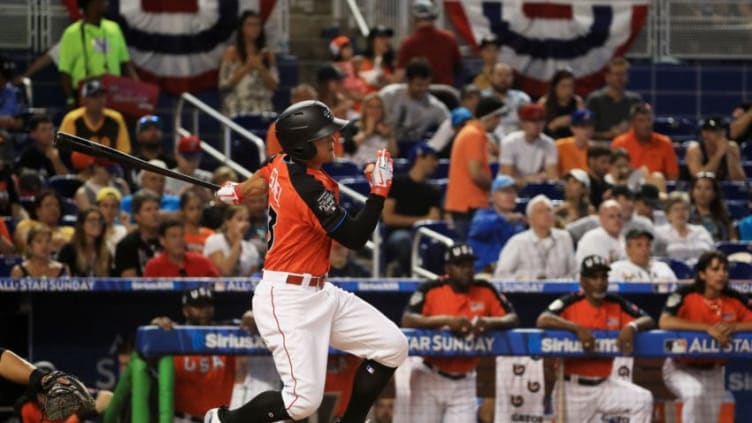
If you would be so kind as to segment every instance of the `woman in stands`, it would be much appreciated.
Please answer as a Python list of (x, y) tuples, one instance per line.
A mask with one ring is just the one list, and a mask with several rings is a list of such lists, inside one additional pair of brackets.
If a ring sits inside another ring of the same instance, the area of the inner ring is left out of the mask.
[(659, 255), (667, 256), (671, 258), (689, 263), (693, 263), (705, 252), (714, 248), (714, 244), (711, 234), (702, 226), (689, 223), (690, 206), (687, 194), (678, 190), (670, 193), (665, 203), (665, 213), (669, 223), (655, 228), (656, 234), (660, 241), (659, 245), (665, 246), (665, 251), (659, 251)]
[(220, 230), (206, 239), (203, 252), (214, 264), (222, 276), (248, 276), (254, 273), (259, 269), (260, 261), (260, 256), (255, 246), (249, 241), (243, 239), (249, 227), (249, 211), (245, 205), (234, 205), (227, 208), (224, 224)]
[[(120, 191), (111, 187), (102, 188), (97, 194), (96, 199), (96, 206), (104, 217), (105, 225), (104, 230), (105, 238), (105, 242), (111, 255), (114, 256), (116, 244), (129, 232), (129, 215), (120, 212), (120, 205), (122, 197)], [(122, 221), (118, 221), (119, 215), (124, 215)]]
[(360, 75), (366, 82), (371, 93), (379, 90), (389, 83), (398, 82), (394, 75), (395, 67), (394, 69), (395, 52), (391, 44), (391, 38), (393, 35), (393, 29), (378, 25), (370, 29), (367, 42), (368, 42), (361, 67)]
[(689, 221), (692, 223), (701, 225), (706, 228), (716, 242), (736, 240), (737, 236), (734, 226), (726, 207), (723, 192), (717, 179), (712, 172), (699, 172), (692, 180), (689, 192), (690, 193), (692, 208), (691, 206)]
[(255, 11), (245, 11), (240, 18), (236, 34), (236, 45), (229, 46), (224, 50), (220, 64), (219, 77), (219, 88), (223, 98), (222, 103), (222, 112), (228, 116), (232, 116), (243, 113), (250, 113), (273, 112), (272, 98), (278, 86), (278, 74), (274, 52), (266, 46), (266, 38), (261, 17)]
[(70, 241), (74, 231), (73, 227), (58, 225), (62, 215), (63, 206), (62, 200), (55, 190), (43, 189), (37, 193), (33, 204), (32, 219), (23, 220), (17, 225), (14, 236), (16, 245), (19, 252), (23, 254), (27, 246), (27, 236), (31, 227), (39, 223), (43, 224), (50, 228), (52, 232), (52, 253), (56, 254), (64, 244)]
[(68, 270), (64, 264), (51, 258), (53, 250), (53, 231), (46, 225), (37, 223), (29, 227), (26, 233), (25, 245), (27, 245), (26, 260), (12, 268), (10, 277), (15, 278), (29, 277), (40, 278), (47, 277), (52, 278), (66, 276), (68, 275)]
[(358, 132), (353, 138), (356, 150), (352, 154), (350, 158), (363, 167), (368, 161), (372, 160), (378, 150), (387, 149), (395, 158), (398, 154), (398, 147), (392, 132), (391, 128), (387, 123), (387, 112), (385, 109), (383, 101), (377, 93), (371, 93), (364, 98), (361, 118), (357, 125)]
[(564, 201), (556, 208), (555, 212), (557, 227), (563, 228), (568, 224), (588, 215), (595, 214), (595, 210), (589, 201), (590, 196), (589, 192), (590, 178), (586, 171), (579, 169), (573, 169), (563, 176), (564, 184)]
[[(722, 346), (728, 345), (734, 333), (742, 331), (752, 331), (752, 300), (728, 286), (728, 261), (723, 253), (716, 251), (707, 251), (700, 257), (696, 266), (695, 280), (693, 284), (679, 287), (667, 300), (659, 321), (659, 328), (665, 330), (696, 331), (705, 332)], [(668, 358), (663, 365), (663, 378), (666, 385), (683, 403), (682, 421), (686, 423), (705, 422), (717, 422), (724, 392), (724, 367), (726, 360), (715, 359)]]
[(107, 246), (105, 230), (106, 221), (102, 212), (96, 208), (89, 208), (79, 212), (75, 227), (75, 231), (72, 241), (64, 246), (58, 255), (58, 259), (68, 267), (71, 276), (88, 277), (106, 277), (111, 276), (113, 261), (113, 256)]
[(547, 94), (540, 98), (538, 103), (545, 107), (546, 115), (546, 125), (543, 132), (555, 139), (563, 138), (573, 136), (570, 127), (571, 121), (570, 117), (573, 112), (579, 109), (583, 109), (585, 105), (581, 97), (575, 94), (575, 78), (573, 73), (568, 70), (565, 69), (555, 72), (550, 83)]
[(193, 191), (185, 191), (180, 198), (180, 214), (184, 224), (185, 244), (187, 250), (202, 253), (207, 238), (215, 233), (209, 228), (201, 226), (202, 214), (203, 216), (204, 203), (201, 197)]

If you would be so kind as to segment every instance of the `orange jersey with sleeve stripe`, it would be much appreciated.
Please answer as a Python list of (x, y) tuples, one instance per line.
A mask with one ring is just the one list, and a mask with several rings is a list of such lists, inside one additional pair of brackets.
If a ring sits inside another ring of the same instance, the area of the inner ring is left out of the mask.
[(268, 184), (268, 211), (269, 218), (267, 240), (268, 249), (264, 265), (265, 270), (295, 273), (307, 273), (317, 276), (327, 273), (330, 265), (329, 258), (332, 239), (327, 235), (336, 230), (343, 222), (347, 213), (339, 204), (339, 189), (337, 183), (323, 170), (310, 168), (293, 161), (286, 154), (274, 155), (258, 169)]
[[(627, 300), (617, 295), (607, 294), (600, 306), (595, 306), (587, 300), (582, 292), (561, 297), (550, 304), (547, 311), (556, 315), (591, 330), (601, 330), (618, 331), (631, 322), (638, 318), (648, 315), (645, 311)], [(564, 362), (564, 372), (568, 374), (591, 377), (607, 378), (611, 373), (613, 358), (566, 358)]]
[[(500, 317), (514, 312), (513, 307), (503, 294), (499, 293), (492, 285), (485, 281), (475, 280), (467, 292), (458, 292), (453, 289), (450, 281), (444, 279), (421, 284), (411, 297), (407, 307), (406, 312), (431, 316), (445, 315), (458, 316), (464, 316), (471, 320), (476, 317)], [(475, 369), (480, 361), (478, 357), (426, 357), (424, 361), (443, 371), (451, 373), (466, 373)]]
[[(746, 297), (737, 291), (729, 288), (724, 291), (718, 299), (712, 300), (707, 299), (694, 285), (686, 285), (680, 287), (668, 297), (662, 313), (674, 316), (688, 321), (705, 323), (711, 325), (719, 323), (735, 323), (752, 321), (752, 299)], [(728, 360), (719, 359), (673, 358), (676, 362), (688, 364), (724, 363)]]
[(235, 380), (235, 356), (228, 356), (214, 355), (210, 356), (175, 356), (173, 360), (175, 370), (174, 403), (175, 412), (184, 413), (201, 418), (210, 409), (215, 407), (219, 404), (229, 404)]

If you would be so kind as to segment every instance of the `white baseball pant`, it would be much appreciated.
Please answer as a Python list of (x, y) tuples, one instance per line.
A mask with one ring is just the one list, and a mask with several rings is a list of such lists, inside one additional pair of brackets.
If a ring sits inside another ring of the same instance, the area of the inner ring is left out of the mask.
[(705, 370), (695, 369), (679, 365), (669, 357), (664, 363), (662, 370), (663, 380), (669, 390), (682, 401), (682, 423), (713, 423), (718, 421), (721, 406), (724, 394), (724, 367)]
[(429, 368), (423, 364), (414, 366), (410, 380), (410, 404), (411, 422), (416, 423), (477, 423), (476, 376), (474, 370), (461, 379), (454, 380), (441, 375), (436, 371)]
[[(650, 423), (653, 409), (653, 398), (651, 392), (637, 385), (611, 377), (596, 386), (586, 386), (573, 381), (564, 381), (565, 392), (564, 407), (565, 423), (593, 422), (599, 421), (610, 416), (628, 416), (630, 423)], [(558, 398), (561, 383), (557, 382), (554, 387), (553, 398)]]
[(542, 358), (536, 360), (530, 357), (522, 356), (498, 356), (496, 360), (496, 386), (494, 423), (503, 423), (517, 421), (543, 421), (544, 411), (545, 380)]
[(297, 421), (315, 413), (323, 398), (329, 345), (362, 358), (373, 360), (385, 366), (397, 368), (406, 358), (408, 349), (407, 340), (398, 327), (375, 308), (360, 298), (328, 283), (321, 289), (262, 280), (256, 289), (252, 302), (255, 319), (259, 332), (270, 351), (283, 384), (282, 395), (288, 414)]

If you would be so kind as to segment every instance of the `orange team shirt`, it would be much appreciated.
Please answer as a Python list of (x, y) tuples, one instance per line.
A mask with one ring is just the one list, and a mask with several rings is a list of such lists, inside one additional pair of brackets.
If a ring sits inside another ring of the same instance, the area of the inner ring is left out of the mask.
[(212, 229), (205, 227), (200, 227), (198, 233), (190, 233), (187, 231), (185, 231), (184, 239), (186, 246), (186, 250), (201, 253), (203, 252), (203, 248), (207, 238), (215, 233)]
[(346, 217), (347, 211), (339, 205), (339, 189), (336, 181), (321, 169), (312, 169), (293, 161), (283, 153), (272, 157), (263, 164), (259, 170), (268, 184), (268, 224), (267, 243), (269, 247), (265, 257), (264, 270), (294, 273), (307, 273), (317, 276), (327, 274), (330, 265), (329, 254), (332, 240), (328, 235), (339, 227)]
[[(680, 287), (668, 297), (662, 313), (690, 321), (704, 323), (712, 325), (719, 323), (735, 323), (752, 321), (752, 298), (748, 298), (733, 289), (728, 289), (716, 300), (707, 300), (702, 293), (696, 289), (694, 285), (686, 285)], [(689, 364), (726, 363), (726, 359), (709, 359), (675, 358), (675, 361)]]
[[(412, 296), (405, 312), (430, 316), (444, 315), (459, 316), (464, 316), (471, 320), (475, 317), (500, 317), (514, 312), (511, 303), (490, 284), (486, 281), (478, 280), (473, 281), (468, 292), (456, 292), (452, 287), (450, 281), (444, 279), (421, 284)], [(480, 357), (427, 357), (423, 360), (443, 371), (451, 373), (466, 373), (475, 369), (480, 361)]]
[(235, 380), (235, 356), (210, 355), (212, 356), (175, 356), (173, 360), (175, 371), (174, 402), (174, 409), (176, 413), (184, 413), (192, 416), (201, 417), (210, 409), (215, 407), (219, 404), (229, 404)]
[[(22, 405), (20, 412), (21, 416), (21, 421), (24, 423), (52, 423), (54, 422), (45, 418), (39, 405), (34, 401), (29, 401)], [(79, 423), (80, 420), (76, 414), (73, 414), (61, 422), (65, 423)], [(62, 423), (59, 421), (55, 421), (55, 423)]]
[[(617, 295), (607, 294), (601, 305), (597, 307), (591, 304), (581, 292), (564, 296), (556, 300), (548, 307), (547, 311), (572, 322), (591, 330), (601, 330), (618, 331), (632, 321), (643, 316), (647, 316), (646, 312), (627, 300)], [(564, 359), (564, 373), (592, 377), (606, 378), (611, 374), (613, 358), (570, 358)]]
[[(266, 154), (268, 158), (275, 154), (282, 153), (283, 150), (276, 135), (276, 121), (273, 121), (268, 128), (266, 139)], [(335, 138), (334, 149), (335, 157), (343, 157), (344, 153), (342, 142), (340, 142), (340, 133), (335, 131)]]
[(465, 213), (472, 209), (486, 208), (489, 204), (490, 194), (489, 190), (478, 187), (473, 181), (469, 172), (468, 161), (473, 160), (480, 162), (481, 170), (491, 178), (491, 171), (488, 157), (486, 132), (479, 121), (473, 119), (461, 129), (454, 142), (451, 150), (449, 171), (445, 207), (446, 211)]
[(631, 164), (634, 168), (639, 168), (645, 165), (650, 172), (661, 172), (668, 180), (674, 180), (678, 178), (679, 172), (678, 161), (671, 140), (667, 136), (653, 132), (650, 141), (645, 144), (641, 144), (635, 137), (633, 128), (628, 131), (628, 132), (618, 136), (613, 141), (610, 148), (614, 149), (623, 148), (629, 153)]
[(589, 171), (587, 160), (587, 154), (588, 146), (581, 148), (577, 147), (574, 137), (569, 137), (556, 140), (556, 145), (558, 156), (558, 169), (559, 175), (564, 175), (572, 169), (581, 169), (587, 171)]
[(325, 393), (336, 397), (334, 415), (339, 416), (343, 416), (351, 397), (354, 377), (362, 360), (359, 357), (351, 355), (329, 355), (327, 365), (327, 370), (324, 389)]

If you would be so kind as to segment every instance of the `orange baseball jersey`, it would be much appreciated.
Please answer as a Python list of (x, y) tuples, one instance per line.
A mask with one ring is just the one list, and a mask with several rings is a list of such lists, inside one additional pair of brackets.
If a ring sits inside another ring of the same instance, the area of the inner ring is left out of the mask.
[[(735, 290), (727, 288), (718, 299), (712, 300), (707, 299), (694, 285), (686, 285), (680, 287), (668, 297), (662, 313), (670, 315), (693, 322), (699, 322), (708, 324), (745, 322), (752, 321), (752, 300)], [(724, 363), (728, 360), (718, 359), (704, 359), (674, 358), (676, 362), (697, 364), (712, 363)]]
[[(503, 294), (501, 294), (488, 282), (480, 280), (473, 281), (468, 292), (457, 292), (452, 287), (450, 281), (444, 279), (421, 284), (410, 299), (406, 311), (410, 313), (421, 314), (427, 316), (447, 315), (456, 316), (464, 316), (470, 319), (477, 317), (487, 317), (491, 316), (500, 317), (514, 312), (513, 307)], [(480, 359), (473, 357), (426, 357), (425, 361), (443, 371), (451, 373), (466, 373), (476, 368)]]
[[(588, 301), (582, 292), (561, 297), (550, 304), (547, 311), (567, 320), (574, 322), (590, 330), (603, 330), (618, 331), (635, 319), (648, 315), (645, 311), (627, 300), (617, 295), (607, 294), (600, 306), (595, 306)], [(613, 358), (572, 358), (564, 360), (564, 373), (569, 374), (584, 376), (605, 378), (609, 376), (612, 370)]]
[(265, 270), (295, 273), (309, 273), (316, 276), (327, 274), (329, 268), (329, 254), (332, 242), (327, 234), (336, 230), (343, 222), (347, 213), (339, 204), (339, 191), (337, 183), (323, 170), (309, 168), (293, 161), (285, 153), (271, 157), (259, 170), (268, 184), (268, 215), (267, 252), (264, 265)]
[(353, 380), (362, 360), (361, 358), (351, 355), (330, 355), (328, 358), (325, 386), (324, 390), (326, 394), (335, 395), (337, 398), (334, 411), (335, 415), (340, 416), (344, 415), (352, 394)]
[(174, 356), (175, 373), (174, 404), (175, 412), (188, 414), (192, 416), (202, 417), (210, 409), (215, 407), (219, 404), (229, 404), (235, 380), (235, 356), (228, 356), (214, 355), (210, 356)]

